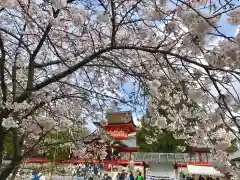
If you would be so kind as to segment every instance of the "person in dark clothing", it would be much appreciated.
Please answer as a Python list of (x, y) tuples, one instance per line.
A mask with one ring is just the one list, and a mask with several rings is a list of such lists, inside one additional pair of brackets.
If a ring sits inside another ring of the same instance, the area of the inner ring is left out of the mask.
[(118, 173), (116, 177), (116, 180), (120, 180), (120, 173)]
[(122, 170), (122, 172), (120, 176), (120, 180), (125, 180), (125, 175), (126, 175), (124, 170)]
[(134, 177), (132, 172), (130, 170), (129, 179), (130, 180), (134, 180)]
[(104, 174), (103, 180), (112, 180), (112, 179), (108, 174)]

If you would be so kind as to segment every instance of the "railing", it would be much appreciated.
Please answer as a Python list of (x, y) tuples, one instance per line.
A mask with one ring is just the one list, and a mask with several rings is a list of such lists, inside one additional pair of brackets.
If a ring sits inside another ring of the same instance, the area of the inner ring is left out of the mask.
[(187, 153), (151, 153), (139, 152), (135, 152), (134, 154), (133, 152), (134, 160), (137, 161), (143, 161), (155, 163), (167, 163), (184, 162), (190, 162), (188, 161), (195, 162), (200, 162), (202, 161), (211, 162), (211, 158), (208, 158), (208, 160), (202, 159), (199, 158), (198, 155), (190, 158), (190, 155)]
[(145, 161), (159, 163), (166, 163), (183, 162), (187, 162), (189, 160), (188, 156), (190, 156), (186, 153), (148, 153), (136, 152), (138, 153), (133, 153), (134, 159), (136, 161)]
[(4, 160), (3, 159), (2, 164), (0, 167), (0, 172), (1, 170), (2, 169), (11, 163), (12, 162), (8, 160)]
[(235, 152), (231, 155), (231, 159), (234, 160), (239, 159), (240, 157), (240, 150), (239, 150)]

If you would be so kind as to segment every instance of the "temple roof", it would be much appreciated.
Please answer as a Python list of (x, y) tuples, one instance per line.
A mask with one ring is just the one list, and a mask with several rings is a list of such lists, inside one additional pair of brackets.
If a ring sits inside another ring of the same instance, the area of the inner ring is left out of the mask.
[(107, 113), (106, 117), (107, 121), (107, 122), (109, 125), (112, 124), (125, 124), (132, 123), (135, 127), (135, 124), (134, 124), (131, 111), (124, 111), (120, 112), (111, 112)]
[(121, 140), (120, 143), (128, 147), (137, 147), (136, 141), (136, 137), (134, 136), (129, 136), (127, 140)]
[[(106, 115), (107, 123), (105, 124), (110, 125), (127, 124), (131, 124), (135, 127), (137, 126), (134, 124), (132, 116), (131, 111), (122, 111), (120, 112), (108, 112)], [(93, 121), (94, 125), (102, 127), (104, 124), (100, 122), (94, 122)]]
[[(136, 132), (136, 125), (134, 124), (132, 116), (130, 111), (123, 111), (121, 112), (110, 112), (106, 114), (107, 123), (93, 122), (96, 126), (101, 128), (105, 131), (111, 136), (117, 140), (127, 140), (129, 135)], [(126, 143), (128, 143), (127, 141)]]

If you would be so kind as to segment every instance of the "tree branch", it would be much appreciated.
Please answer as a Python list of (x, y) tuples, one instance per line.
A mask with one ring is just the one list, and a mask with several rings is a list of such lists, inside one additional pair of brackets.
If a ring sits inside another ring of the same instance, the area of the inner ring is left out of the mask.
[(34, 62), (35, 58), (40, 50), (49, 33), (51, 29), (51, 25), (49, 24), (44, 32), (44, 33), (35, 50), (34, 50), (32, 55), (30, 56), (28, 70), (28, 76), (27, 89), (29, 89), (33, 88), (34, 71)]
[(28, 91), (36, 91), (46, 86), (63, 78), (71, 74), (88, 63), (94, 59), (102, 54), (107, 52), (113, 49), (111, 48), (113, 47), (110, 47), (100, 50), (85, 58), (80, 62), (64, 71), (44, 81), (43, 82), (36, 85), (31, 89), (28, 89)]
[(115, 8), (115, 4), (114, 0), (110, 0), (111, 8), (111, 16), (112, 28), (111, 41), (111, 45), (113, 48), (116, 44), (116, 15)]
[(1, 86), (2, 96), (3, 94), (2, 98), (2, 102), (4, 102), (4, 104), (7, 100), (7, 86), (5, 80), (5, 74), (4, 70), (5, 64), (5, 58), (6, 54), (5, 53), (4, 45), (2, 37), (2, 33), (0, 33), (0, 50), (1, 54), (0, 61), (0, 76)]
[(35, 63), (34, 67), (37, 68), (42, 68), (53, 65), (61, 64), (63, 62), (60, 60), (55, 60), (57, 61), (53, 61), (40, 64), (41, 63)]

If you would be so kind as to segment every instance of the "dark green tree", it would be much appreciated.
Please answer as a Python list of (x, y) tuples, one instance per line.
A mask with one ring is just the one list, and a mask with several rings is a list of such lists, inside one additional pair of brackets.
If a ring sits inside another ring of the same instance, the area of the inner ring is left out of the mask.
[[(186, 143), (184, 139), (178, 139), (174, 138), (173, 133), (169, 131), (164, 131), (160, 133), (158, 133), (159, 131), (159, 129), (150, 125), (143, 121), (142, 123), (142, 127), (140, 129), (137, 133), (136, 138), (137, 136), (137, 143), (141, 152), (157, 152), (170, 153), (181, 152), (180, 148), (178, 147), (185, 146), (186, 146)], [(152, 137), (156, 139), (150, 144), (148, 144), (149, 139), (148, 141), (147, 137)]]

